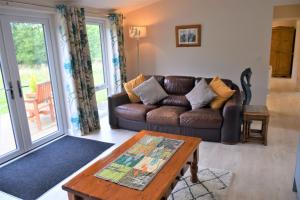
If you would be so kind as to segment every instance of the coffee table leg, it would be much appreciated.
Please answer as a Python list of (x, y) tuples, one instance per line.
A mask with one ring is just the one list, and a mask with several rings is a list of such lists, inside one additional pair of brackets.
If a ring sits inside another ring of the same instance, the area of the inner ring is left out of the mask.
[(84, 199), (72, 193), (68, 192), (68, 199), (71, 200), (82, 200)]
[(190, 167), (191, 175), (191, 182), (194, 183), (198, 182), (199, 180), (197, 175), (198, 169), (198, 147), (193, 154), (193, 160)]

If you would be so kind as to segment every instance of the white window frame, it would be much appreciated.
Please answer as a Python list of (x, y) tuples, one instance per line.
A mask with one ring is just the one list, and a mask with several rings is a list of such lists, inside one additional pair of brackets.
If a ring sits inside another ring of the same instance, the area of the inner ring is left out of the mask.
[(102, 60), (104, 76), (104, 84), (99, 86), (95, 86), (95, 90), (96, 92), (99, 91), (106, 89), (107, 89), (107, 95), (111, 94), (110, 79), (111, 81), (110, 73), (110, 69), (108, 59), (108, 55), (107, 32), (107, 28), (106, 23), (107, 25), (107, 20), (102, 18), (94, 17), (86, 17), (86, 24), (98, 25), (101, 27), (100, 30), (100, 35), (102, 54)]

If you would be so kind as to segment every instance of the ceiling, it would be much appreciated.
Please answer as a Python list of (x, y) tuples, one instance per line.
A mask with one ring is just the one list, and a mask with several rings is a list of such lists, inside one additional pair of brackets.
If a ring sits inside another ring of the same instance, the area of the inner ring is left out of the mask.
[(8, 1), (31, 4), (37, 5), (54, 6), (61, 3), (80, 6), (88, 8), (96, 9), (111, 10), (120, 10), (123, 12), (129, 12), (136, 9), (149, 5), (156, 2), (161, 0), (2, 0), (4, 1)]
[(61, 2), (74, 4), (92, 8), (104, 9), (108, 9), (121, 10), (124, 12), (128, 12), (139, 8), (145, 6), (149, 5), (155, 2), (156, 2), (160, 0), (68, 0), (64, 1), (52, 0), (55, 2)]
[(300, 4), (300, 0), (273, 0), (273, 4), (276, 5), (289, 5), (296, 4)]
[[(156, 2), (161, 0), (46, 0), (48, 1), (42, 0), (5, 0), (7, 1), (22, 2), (35, 4), (42, 5), (46, 5), (53, 6), (60, 3), (74, 4), (80, 6), (97, 9), (114, 10), (119, 10), (125, 13), (129, 12), (142, 7), (145, 6), (149, 5)], [(300, 0), (272, 0), (274, 5), (285, 5), (296, 4), (300, 4)]]
[[(74, 3), (79, 5), (83, 5), (89, 7), (105, 9), (134, 9), (148, 5), (161, 0), (68, 0), (62, 1), (56, 0), (52, 0), (50, 1), (59, 2), (63, 2)], [(283, 5), (296, 4), (300, 4), (300, 0), (272, 0), (274, 5)]]

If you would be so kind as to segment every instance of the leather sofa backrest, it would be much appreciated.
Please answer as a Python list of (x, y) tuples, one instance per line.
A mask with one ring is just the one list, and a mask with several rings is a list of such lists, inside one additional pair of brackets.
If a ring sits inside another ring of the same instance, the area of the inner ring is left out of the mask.
[(161, 101), (160, 104), (163, 105), (177, 106), (186, 107), (190, 109), (191, 107), (191, 106), (189, 102), (185, 96), (186, 95), (169, 95), (169, 96)]
[(185, 95), (192, 90), (195, 84), (195, 79), (194, 77), (180, 76), (166, 76), (164, 80), (164, 87), (165, 91), (170, 95), (160, 103), (163, 105), (178, 106), (180, 106), (190, 108), (190, 104), (188, 100), (186, 99)]
[[(164, 78), (166, 77), (158, 75), (154, 75), (155, 79), (159, 82), (162, 87), (164, 87)], [(151, 75), (145, 75), (145, 79), (147, 80), (153, 76)]]
[[(231, 80), (227, 79), (221, 79), (226, 85), (232, 89), (233, 85)], [(197, 77), (195, 80), (195, 84), (196, 84), (203, 78), (201, 77)], [(211, 78), (205, 78), (205, 79), (208, 85), (211, 81), (213, 79)]]
[[(186, 99), (185, 95), (191, 91), (194, 87), (202, 78), (203, 77), (196, 77), (198, 78), (187, 76), (167, 76), (153, 75), (156, 79), (168, 94), (169, 96), (163, 100), (159, 103), (160, 105), (179, 106), (190, 108), (191, 108), (189, 101)], [(231, 80), (226, 79), (222, 79), (227, 86), (233, 89), (234, 84), (233, 84)], [(212, 78), (205, 78), (205, 79), (208, 85), (211, 82)], [(153, 76), (151, 75), (145, 75), (146, 80)]]
[(166, 76), (164, 80), (164, 87), (165, 91), (169, 94), (178, 95), (185, 95), (192, 90), (195, 84), (195, 79), (194, 77), (180, 76)]

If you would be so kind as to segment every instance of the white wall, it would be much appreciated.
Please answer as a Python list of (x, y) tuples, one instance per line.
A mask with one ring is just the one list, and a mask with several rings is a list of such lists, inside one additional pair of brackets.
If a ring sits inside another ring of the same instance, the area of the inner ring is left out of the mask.
[[(141, 72), (147, 74), (176, 75), (185, 75), (209, 77), (216, 76), (232, 79), (235, 83), (239, 83), (240, 73), (247, 67), (251, 67), (253, 72), (252, 81), (253, 99), (252, 103), (257, 104), (265, 104), (267, 92), (268, 74), (270, 43), (271, 38), (272, 16), (272, 0), (228, 0), (224, 1), (216, 0), (164, 0), (127, 14), (125, 31), (126, 35), (126, 52), (128, 68), (128, 77), (132, 78), (138, 73), (136, 67), (136, 42), (128, 37), (128, 25), (148, 25), (148, 34), (147, 38), (141, 40)], [(175, 25), (202, 24), (202, 46), (199, 48), (176, 48), (175, 41)]]
[(288, 20), (282, 19), (284, 20), (278, 19), (280, 20), (273, 20), (272, 25), (272, 27), (284, 26), (288, 27), (292, 27), (296, 28), (296, 25), (297, 21), (295, 20)]
[(276, 5), (291, 5), (300, 4), (300, 0), (273, 0), (273, 4)]
[(274, 19), (292, 19), (299, 18), (300, 16), (300, 2), (296, 3), (298, 4), (290, 5), (285, 5), (275, 6), (274, 9), (273, 15)]

